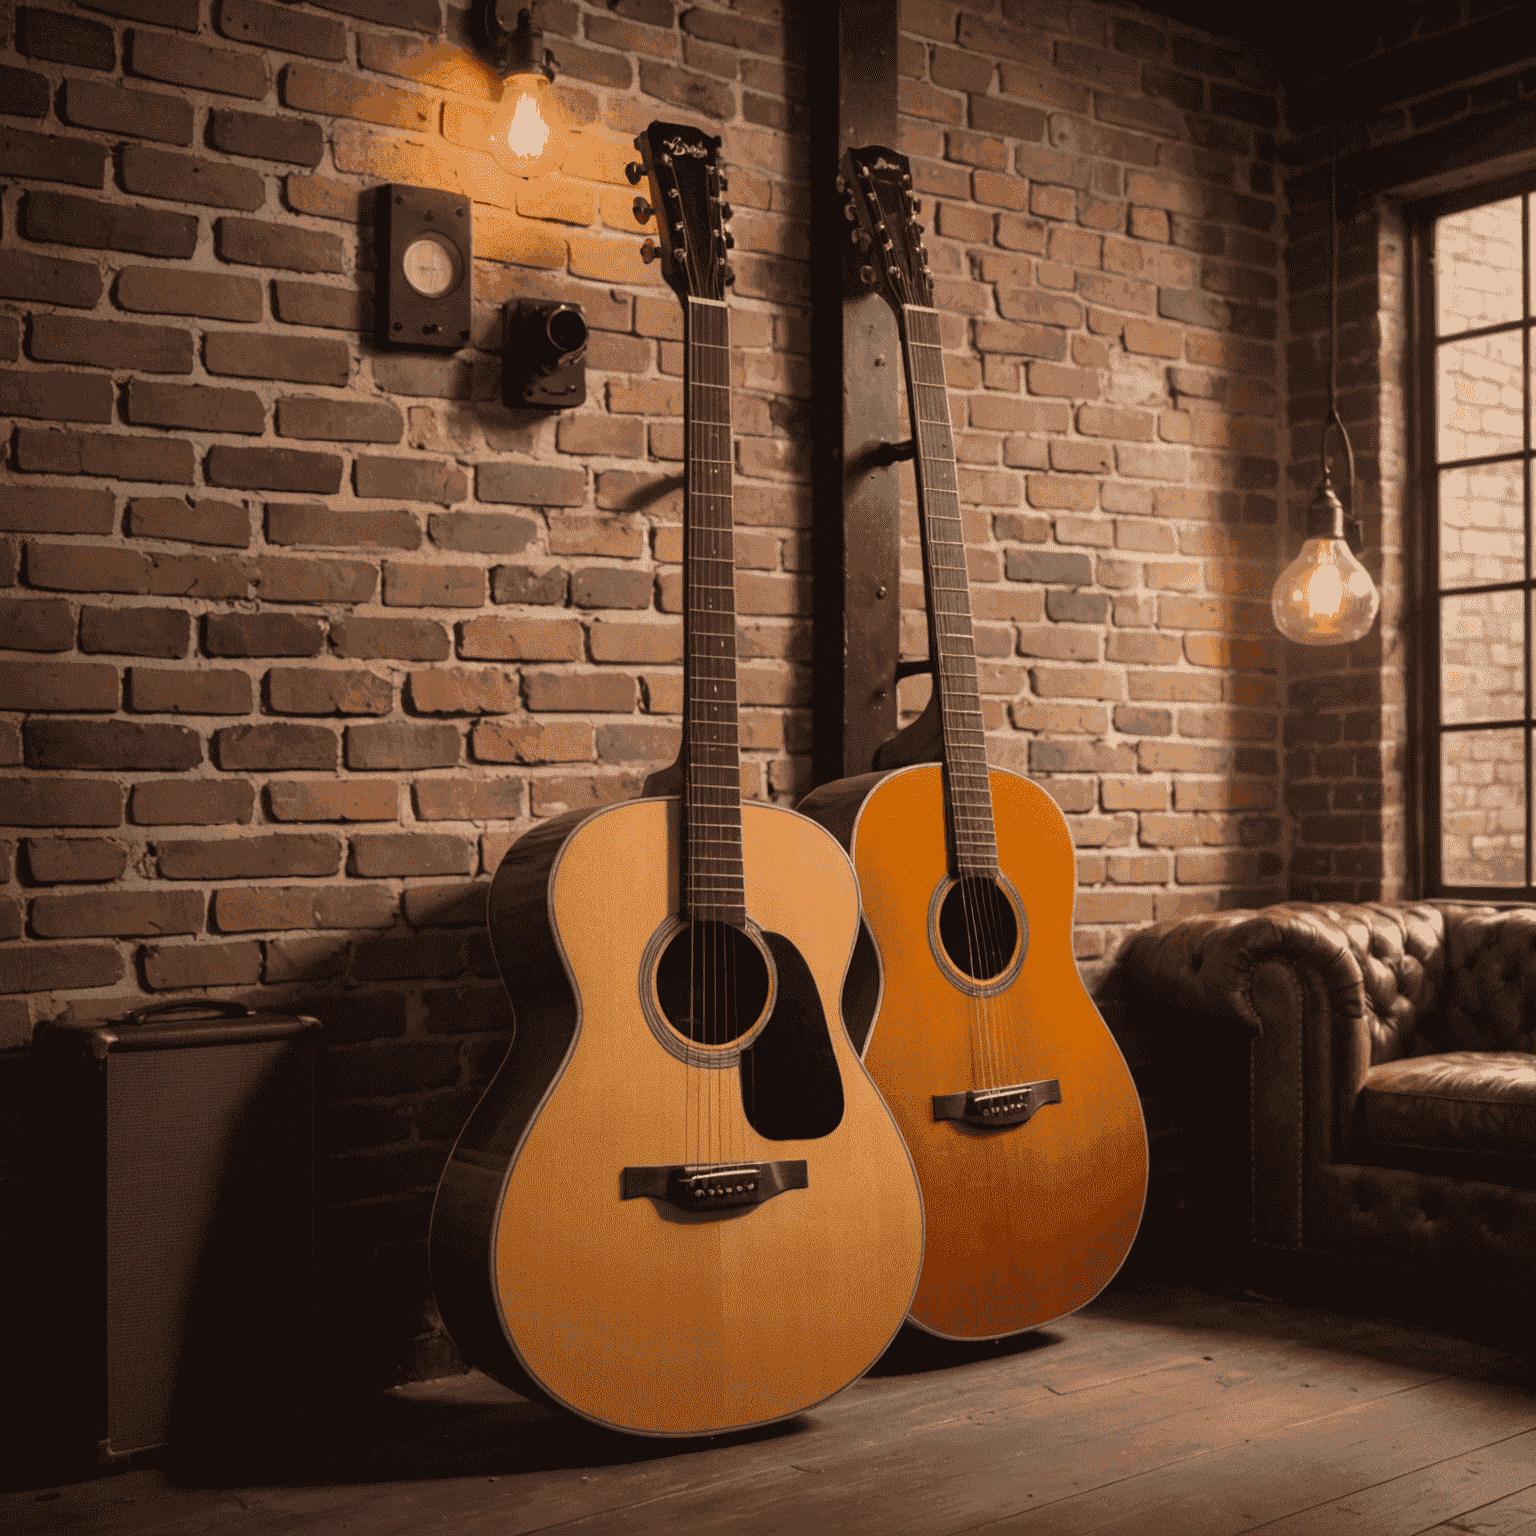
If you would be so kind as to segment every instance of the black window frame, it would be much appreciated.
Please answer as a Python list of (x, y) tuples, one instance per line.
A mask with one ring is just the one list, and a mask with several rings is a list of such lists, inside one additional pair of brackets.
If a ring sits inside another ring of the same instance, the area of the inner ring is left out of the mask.
[[(1536, 251), (1536, 171), (1446, 193), (1414, 204), (1410, 210), (1408, 266), (1412, 364), (1409, 374), (1411, 501), (1418, 513), (1419, 536), (1405, 539), (1412, 596), (1408, 616), (1418, 639), (1418, 685), (1409, 694), (1410, 771), (1417, 777), (1415, 848), (1422, 892), (1428, 898), (1515, 904), (1536, 903), (1536, 687), (1533, 683), (1536, 617), (1536, 430), (1532, 369), (1536, 364), (1536, 308), (1532, 267)], [(1523, 462), (1525, 577), (1520, 581), (1441, 587), (1441, 529), (1437, 410), (1438, 348), (1433, 230), (1438, 219), (1517, 196), (1522, 198), (1522, 311), (1520, 320), (1446, 334), (1447, 341), (1521, 329), (1523, 373), (1523, 446), (1519, 452), (1447, 463)], [(1442, 739), (1446, 734), (1512, 728), (1523, 731), (1524, 858), (1525, 885), (1447, 883), (1443, 868)], [(1521, 591), (1525, 715), (1523, 721), (1444, 723), (1441, 712), (1441, 616), (1443, 596), (1476, 591)]]

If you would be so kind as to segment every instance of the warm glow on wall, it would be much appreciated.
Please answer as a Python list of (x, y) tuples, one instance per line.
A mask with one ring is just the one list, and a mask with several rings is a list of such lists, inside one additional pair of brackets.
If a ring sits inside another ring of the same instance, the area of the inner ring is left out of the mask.
[(484, 0), (477, 14), (478, 31), (486, 53), (503, 79), (502, 97), (490, 125), (490, 152), (501, 170), (526, 179), (546, 175), (558, 168), (568, 147), (566, 124), (551, 90), (554, 60), (543, 47), (542, 33), (533, 28), (530, 10), (519, 9), (514, 23), (509, 22), (510, 5), (504, 0)]

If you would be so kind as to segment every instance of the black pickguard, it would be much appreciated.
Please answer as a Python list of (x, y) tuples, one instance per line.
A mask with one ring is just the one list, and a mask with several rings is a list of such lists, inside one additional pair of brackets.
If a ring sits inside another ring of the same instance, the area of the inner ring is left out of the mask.
[(744, 1111), (755, 1132), (769, 1140), (815, 1139), (830, 1134), (840, 1123), (844, 1109), (843, 1085), (829, 1036), (827, 1021), (810, 968), (790, 940), (774, 932), (762, 935), (775, 963), (779, 991), (773, 1013), (751, 1046), (741, 1052), (740, 1073)]

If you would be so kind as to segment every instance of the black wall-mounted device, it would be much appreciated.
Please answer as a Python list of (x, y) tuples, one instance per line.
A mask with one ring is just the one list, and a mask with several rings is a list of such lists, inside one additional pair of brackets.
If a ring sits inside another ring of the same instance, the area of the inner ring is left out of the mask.
[(580, 304), (529, 300), (514, 300), (505, 305), (502, 365), (502, 403), (511, 408), (558, 410), (582, 405), (586, 397), (585, 373), (588, 330)]
[(395, 183), (379, 187), (376, 222), (377, 276), (377, 338), (381, 345), (425, 347), (456, 351), (470, 341), (473, 269), (472, 208), (470, 199), (451, 193)]

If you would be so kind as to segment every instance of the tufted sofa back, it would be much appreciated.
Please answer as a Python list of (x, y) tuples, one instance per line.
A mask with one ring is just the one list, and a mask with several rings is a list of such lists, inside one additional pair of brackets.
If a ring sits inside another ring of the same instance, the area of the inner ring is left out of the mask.
[(1484, 907), (1445, 908), (1445, 971), (1443, 1007), (1420, 1022), (1428, 1051), (1536, 1051), (1536, 909), (1501, 910)]

